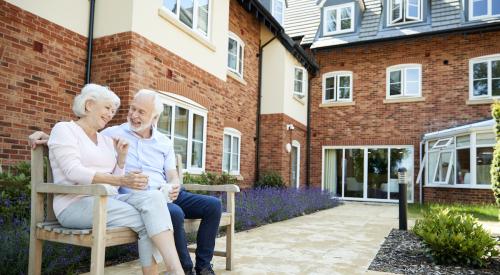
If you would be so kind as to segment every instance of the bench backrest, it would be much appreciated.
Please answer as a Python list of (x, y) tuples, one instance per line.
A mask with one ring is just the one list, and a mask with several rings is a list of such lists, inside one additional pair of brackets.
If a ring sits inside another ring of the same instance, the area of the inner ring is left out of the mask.
[[(44, 219), (43, 220), (48, 222), (57, 220), (53, 210), (53, 194), (36, 194), (36, 185), (39, 183), (52, 183), (53, 181), (52, 169), (48, 155), (48, 146), (38, 146), (36, 149), (32, 150), (31, 163), (31, 191), (32, 207), (42, 207), (44, 215)], [(182, 158), (180, 154), (176, 154), (176, 167), (178, 174), (180, 184), (183, 184), (183, 171)]]

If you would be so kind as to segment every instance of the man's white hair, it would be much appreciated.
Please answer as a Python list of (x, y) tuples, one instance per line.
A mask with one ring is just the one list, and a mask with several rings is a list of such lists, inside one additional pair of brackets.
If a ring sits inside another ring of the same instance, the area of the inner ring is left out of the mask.
[(97, 84), (86, 84), (82, 89), (79, 95), (74, 98), (72, 109), (75, 115), (80, 118), (85, 117), (87, 113), (86, 109), (86, 105), (87, 101), (92, 100), (97, 102), (98, 101), (108, 100), (112, 101), (116, 109), (118, 109), (120, 105), (120, 100), (118, 96), (112, 91), (108, 88)]
[(145, 89), (141, 89), (134, 95), (134, 99), (136, 99), (143, 96), (148, 96), (153, 97), (154, 108), (153, 113), (153, 117), (158, 116), (163, 112), (164, 108), (160, 98), (157, 92), (151, 90)]

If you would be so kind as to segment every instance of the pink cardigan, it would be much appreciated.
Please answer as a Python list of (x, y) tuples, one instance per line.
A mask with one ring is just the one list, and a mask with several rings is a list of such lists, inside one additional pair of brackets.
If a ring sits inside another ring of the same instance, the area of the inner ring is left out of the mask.
[[(117, 174), (123, 176), (124, 170), (119, 168), (116, 164), (116, 153), (112, 139), (99, 133), (97, 135), (97, 145), (90, 139), (79, 125), (72, 121), (70, 122), (60, 122), (56, 124), (52, 130), (48, 143), (49, 149), (49, 158), (51, 163), (54, 181), (55, 184), (78, 185), (87, 185), (91, 184), (96, 172)], [(56, 217), (67, 207), (72, 203), (81, 199), (85, 195), (56, 195), (53, 202), (53, 206)]]

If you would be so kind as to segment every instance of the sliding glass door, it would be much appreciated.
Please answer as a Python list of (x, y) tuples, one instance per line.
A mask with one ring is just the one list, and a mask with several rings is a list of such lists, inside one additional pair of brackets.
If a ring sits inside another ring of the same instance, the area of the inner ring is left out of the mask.
[(349, 147), (345, 148), (337, 147), (323, 147), (323, 188), (330, 191), (333, 195), (349, 199), (376, 200), (393, 201), (399, 199), (398, 173), (398, 169), (403, 167), (407, 169), (407, 174), (406, 181), (408, 189), (408, 197), (409, 201), (413, 201), (413, 147), (407, 146), (369, 146), (364, 147)]

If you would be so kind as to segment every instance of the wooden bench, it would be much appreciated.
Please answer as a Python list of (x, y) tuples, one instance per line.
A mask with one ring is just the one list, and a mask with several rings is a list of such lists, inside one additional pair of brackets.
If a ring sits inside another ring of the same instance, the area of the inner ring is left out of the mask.
[[(108, 196), (116, 194), (116, 190), (107, 184), (98, 184), (75, 186), (53, 184), (50, 162), (46, 170), (47, 177), (44, 181), (44, 159), (48, 156), (46, 146), (39, 146), (31, 152), (31, 225), (28, 274), (41, 274), (42, 254), (43, 241), (49, 241), (91, 247), (91, 261), (90, 274), (104, 274), (105, 247), (137, 242), (137, 233), (126, 227), (106, 229), (106, 204)], [(91, 229), (78, 230), (62, 227), (57, 221), (54, 214), (52, 205), (53, 199), (53, 194), (70, 194), (95, 196), (93, 224)], [(235, 193), (240, 191), (237, 185), (220, 185), (214, 186), (191, 184), (183, 184), (184, 189), (191, 191), (211, 191), (227, 193), (226, 210), (223, 214), (219, 225), (226, 228), (226, 251), (215, 251), (214, 255), (226, 257), (226, 270), (233, 270), (233, 247), (235, 216)], [(186, 219), (184, 225), (186, 232), (196, 232), (201, 220), (192, 219)], [(182, 163), (179, 155), (177, 155), (177, 168), (181, 184), (182, 184)], [(192, 253), (194, 248), (188, 248)]]

